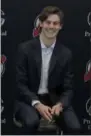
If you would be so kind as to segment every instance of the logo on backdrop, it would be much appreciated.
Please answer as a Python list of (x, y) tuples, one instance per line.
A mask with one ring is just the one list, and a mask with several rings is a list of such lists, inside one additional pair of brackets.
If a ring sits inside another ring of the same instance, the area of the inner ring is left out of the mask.
[[(1, 12), (1, 24), (0, 24), (3, 30), (4, 28), (3, 27), (5, 23), (5, 19), (6, 21), (5, 17), (5, 13), (2, 9)], [(5, 30), (1, 31), (1, 36), (7, 36), (7, 32), (8, 31)]]
[(4, 19), (5, 14), (1, 9), (1, 26), (3, 26), (5, 22), (5, 17)]
[[(91, 118), (91, 96), (86, 102), (85, 109), (86, 107), (86, 111), (89, 116), (89, 117), (86, 117), (83, 119), (83, 123), (87, 128), (87, 129), (91, 131), (91, 119), (89, 118), (90, 116)], [(89, 60), (86, 65), (86, 71), (84, 75), (84, 80), (85, 82), (89, 82), (91, 79), (91, 60)], [(87, 29), (85, 32), (85, 37), (89, 37), (90, 38), (90, 41), (91, 43), (91, 39), (90, 36), (91, 37), (90, 29), (91, 21), (91, 12), (89, 12), (87, 16), (87, 23), (89, 27), (89, 32)]]
[[(5, 100), (1, 99), (1, 114), (5, 113), (4, 112), (4, 101)], [(2, 124), (6, 124), (6, 118), (4, 116), (3, 118), (3, 114), (1, 117), (1, 122)]]
[(91, 97), (87, 100), (86, 105), (86, 111), (88, 114), (90, 118), (84, 118), (83, 120), (83, 124), (87, 126), (87, 129), (91, 131), (91, 118), (90, 120), (91, 116)]
[(89, 26), (91, 25), (91, 12), (89, 12), (87, 17), (87, 21)]
[[(91, 61), (90, 59), (87, 63), (86, 67), (86, 71), (84, 75), (84, 81), (87, 82), (91, 80)], [(86, 107), (86, 112), (87, 112), (90, 118), (91, 114), (91, 96), (86, 102), (86, 105), (85, 109)], [(91, 130), (91, 120), (90, 119), (86, 117), (86, 118), (83, 119), (83, 124), (86, 125), (88, 130)]]
[[(89, 12), (87, 16), (87, 22), (89, 26), (90, 27), (91, 26), (91, 12)], [(85, 33), (85, 37), (90, 37), (91, 35), (91, 33), (90, 32), (86, 30)], [(90, 31), (90, 28), (89, 27), (89, 29)], [(90, 40), (91, 42), (91, 37)]]
[(0, 72), (2, 77), (5, 71), (5, 67), (6, 57), (5, 55), (1, 55), (1, 61), (0, 66), (1, 64), (1, 70), (0, 68), (1, 71)]
[(89, 98), (86, 103), (86, 110), (89, 116), (91, 116), (91, 98)]
[(86, 67), (86, 71), (84, 75), (84, 81), (86, 82), (91, 80), (91, 61), (90, 59), (87, 63)]
[(35, 20), (34, 23), (33, 36), (33, 37), (37, 37), (39, 35), (40, 31), (40, 24), (39, 15), (38, 15)]

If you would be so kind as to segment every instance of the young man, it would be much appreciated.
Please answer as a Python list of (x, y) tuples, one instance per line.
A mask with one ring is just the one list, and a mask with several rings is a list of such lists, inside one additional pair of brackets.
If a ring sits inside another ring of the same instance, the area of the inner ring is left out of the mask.
[(72, 55), (70, 50), (63, 45), (58, 41), (57, 36), (63, 25), (63, 12), (57, 7), (51, 6), (47, 6), (49, 7), (45, 7), (39, 16), (40, 26), (39, 25), (40, 32), (39, 37), (38, 37), (19, 46), (18, 55), (17, 54), (16, 73), (17, 97), (15, 115), (15, 117), (19, 119), (27, 130), (32, 132), (33, 131), (38, 127), (41, 116), (42, 117), (47, 120), (51, 122), (53, 115), (55, 115), (59, 116), (63, 115), (64, 120), (67, 132), (73, 132), (73, 135), (74, 134), (80, 130), (80, 125), (76, 116), (71, 106), (71, 101), (73, 94), (73, 90), (72, 83), (73, 79), (72, 66)]

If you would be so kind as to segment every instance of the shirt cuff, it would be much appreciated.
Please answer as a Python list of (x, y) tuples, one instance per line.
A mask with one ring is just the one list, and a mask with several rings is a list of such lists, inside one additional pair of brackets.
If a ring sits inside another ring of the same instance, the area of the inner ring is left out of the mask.
[(36, 104), (41, 102), (38, 100), (33, 100), (32, 103), (33, 108), (35, 105)]

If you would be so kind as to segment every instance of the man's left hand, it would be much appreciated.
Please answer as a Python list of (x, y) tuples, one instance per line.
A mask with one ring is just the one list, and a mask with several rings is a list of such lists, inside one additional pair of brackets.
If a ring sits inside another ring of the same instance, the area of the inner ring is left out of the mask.
[(62, 104), (60, 102), (58, 103), (52, 107), (51, 115), (52, 113), (52, 115), (56, 115), (59, 116), (61, 114), (59, 113), (63, 111), (63, 109)]

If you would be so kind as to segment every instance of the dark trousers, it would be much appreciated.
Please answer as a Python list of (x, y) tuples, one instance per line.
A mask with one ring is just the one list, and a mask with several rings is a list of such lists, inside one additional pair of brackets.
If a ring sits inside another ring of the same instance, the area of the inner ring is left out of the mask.
[[(24, 133), (23, 131), (23, 134), (34, 134), (36, 131), (39, 125), (41, 117), (37, 111), (36, 112), (35, 108), (23, 102), (19, 102), (18, 105), (19, 103), (19, 107), (16, 113), (15, 114), (16, 119), (22, 122), (24, 128), (23, 129)], [(65, 135), (66, 134), (80, 134), (81, 128), (80, 124), (76, 115), (72, 107), (70, 107), (68, 108), (61, 113), (60, 116), (62, 116), (61, 119), (61, 127), (63, 130)], [(39, 96), (40, 101), (44, 104), (49, 105), (47, 106), (52, 106), (52, 104), (48, 95), (44, 95), (46, 96)]]

